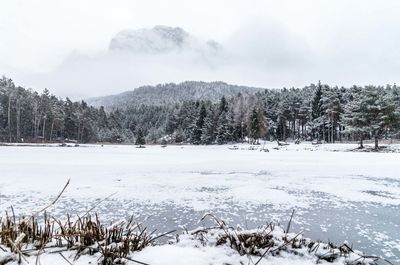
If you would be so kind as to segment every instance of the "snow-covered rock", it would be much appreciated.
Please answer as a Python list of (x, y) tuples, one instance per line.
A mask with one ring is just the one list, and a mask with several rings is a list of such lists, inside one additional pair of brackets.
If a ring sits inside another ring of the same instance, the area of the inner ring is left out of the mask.
[(127, 51), (135, 53), (154, 54), (165, 53), (173, 51), (181, 51), (185, 50), (198, 52), (211, 55), (217, 53), (221, 46), (215, 41), (211, 40), (204, 43), (181, 28), (179, 27), (174, 27), (158, 25), (152, 28), (130, 29), (124, 30), (116, 34), (112, 39), (109, 45), (109, 51)]

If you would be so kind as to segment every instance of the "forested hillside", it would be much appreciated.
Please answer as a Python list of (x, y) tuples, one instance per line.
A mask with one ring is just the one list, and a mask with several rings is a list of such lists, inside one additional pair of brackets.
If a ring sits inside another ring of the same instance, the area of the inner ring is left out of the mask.
[(218, 102), (220, 98), (224, 96), (228, 98), (235, 96), (239, 93), (246, 94), (254, 94), (257, 92), (263, 91), (263, 89), (243, 86), (232, 85), (221, 82), (209, 82), (187, 81), (178, 84), (172, 83), (162, 84), (155, 86), (146, 86), (140, 87), (132, 91), (129, 91), (116, 95), (93, 98), (88, 99), (88, 104), (98, 107), (103, 106), (107, 110), (111, 110), (117, 107), (121, 108), (140, 104), (155, 106), (160, 106), (171, 105), (185, 101), (191, 101), (201, 100), (205, 101)]
[[(15, 86), (11, 79), (3, 77), (0, 81), (0, 141), (13, 142), (43, 142), (62, 141), (69, 139), (80, 142), (171, 143), (220, 144), (246, 141), (257, 143), (260, 139), (273, 140), (299, 139), (318, 140), (329, 142), (348, 140), (378, 139), (399, 136), (400, 98), (400, 88), (396, 86), (377, 87), (373, 86), (344, 88), (332, 87), (320, 83), (302, 88), (296, 88), (276, 90), (260, 90), (252, 95), (245, 87), (238, 87), (234, 95), (228, 97), (221, 95), (218, 100), (214, 99), (227, 85), (221, 82), (205, 83), (204, 87), (213, 87), (202, 91), (198, 87), (199, 82), (184, 82), (185, 86), (179, 88), (190, 92), (186, 93), (178, 92), (185, 97), (177, 98), (176, 85), (164, 85), (150, 87), (148, 91), (143, 86), (141, 94), (152, 93), (154, 102), (148, 99), (142, 102), (140, 96), (131, 101), (119, 101), (113, 103), (114, 108), (107, 111), (102, 107), (89, 106), (85, 101), (73, 102), (69, 99), (60, 99), (45, 90), (40, 94), (29, 89)], [(200, 99), (196, 95), (190, 96), (193, 90), (202, 94), (209, 99)]]

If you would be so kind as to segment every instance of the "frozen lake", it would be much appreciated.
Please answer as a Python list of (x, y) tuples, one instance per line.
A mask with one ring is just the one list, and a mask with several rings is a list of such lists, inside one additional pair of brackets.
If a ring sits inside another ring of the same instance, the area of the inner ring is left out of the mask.
[(192, 229), (206, 212), (212, 213), (233, 225), (237, 224), (251, 228), (270, 221), (286, 224), (293, 209), (296, 210), (293, 230), (304, 230), (307, 237), (341, 244), (345, 239), (353, 244), (354, 248), (385, 257), (394, 262), (400, 262), (400, 153), (361, 153), (340, 151), (355, 147), (348, 145), (329, 145), (318, 147), (310, 145), (293, 145), (275, 150), (276, 143), (270, 143), (268, 153), (250, 150), (245, 146), (240, 146), (239, 150), (231, 150), (226, 146), (169, 146), (165, 148), (154, 146), (141, 149), (130, 146), (82, 146), (78, 148), (0, 146), (0, 211), (4, 212), (12, 205), (18, 214), (28, 213), (45, 205), (60, 191), (69, 177), (72, 182), (59, 201), (50, 211), (54, 214), (61, 215), (65, 213), (84, 213), (99, 201), (114, 193), (94, 210), (110, 221), (133, 215), (148, 225), (165, 231), (184, 226)]

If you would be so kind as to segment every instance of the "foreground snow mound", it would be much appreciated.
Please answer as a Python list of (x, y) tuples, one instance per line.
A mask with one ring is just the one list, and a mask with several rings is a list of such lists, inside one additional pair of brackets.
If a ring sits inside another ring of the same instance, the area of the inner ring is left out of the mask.
[(223, 222), (213, 217), (218, 225), (212, 228), (201, 228), (191, 231), (187, 231), (166, 245), (148, 248), (133, 255), (136, 259), (149, 264), (197, 264), (201, 265), (212, 264), (287, 264), (321, 264), (325, 263), (334, 264), (375, 264), (380, 259), (376, 257), (366, 256), (362, 253), (354, 250), (346, 243), (340, 246), (314, 241), (303, 237), (301, 233), (296, 234), (292, 233), (286, 233), (284, 229), (271, 223), (252, 230), (244, 230), (239, 227), (233, 228), (228, 226)]
[(58, 264), (66, 263), (73, 264), (135, 264), (170, 265), (189, 264), (193, 265), (250, 264), (339, 264), (375, 265), (380, 260), (378, 257), (366, 256), (362, 253), (354, 250), (346, 243), (340, 246), (314, 241), (303, 237), (301, 233), (296, 234), (287, 232), (290, 227), (290, 222), (286, 231), (282, 228), (271, 223), (262, 226), (257, 229), (245, 230), (239, 227), (233, 228), (211, 215), (206, 215), (203, 219), (210, 217), (217, 225), (212, 227), (201, 227), (191, 231), (186, 230), (181, 234), (174, 237), (166, 244), (157, 244), (157, 239), (171, 233), (155, 236), (154, 232), (150, 233), (139, 224), (132, 221), (120, 221), (108, 226), (103, 225), (97, 218), (93, 221), (90, 216), (80, 217), (73, 221), (68, 217), (66, 222), (45, 216), (42, 223), (33, 218), (23, 218), (17, 221), (12, 217), (7, 216), (1, 220), (0, 241), (0, 264)]

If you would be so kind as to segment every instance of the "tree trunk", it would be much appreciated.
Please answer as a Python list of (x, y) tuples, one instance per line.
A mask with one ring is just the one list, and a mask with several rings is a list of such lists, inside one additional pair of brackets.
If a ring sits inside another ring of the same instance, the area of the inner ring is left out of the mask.
[(332, 136), (331, 134), (332, 138), (332, 143), (336, 142), (335, 141), (335, 131), (336, 133), (335, 120), (332, 112)]
[(301, 120), (298, 120), (297, 127), (297, 137), (299, 140), (302, 136), (301, 137), (302, 132), (301, 129), (302, 125), (301, 124)]
[(80, 141), (82, 144), (83, 140), (84, 128), (85, 128), (83, 123), (82, 123), (80, 135)]
[(35, 120), (34, 135), (34, 136), (37, 141), (38, 135), (39, 137), (38, 133), (38, 130), (40, 122), (40, 121), (36, 115)]
[(43, 122), (43, 127), (42, 132), (43, 140), (42, 140), (44, 143), (45, 139), (45, 130), (46, 120), (44, 117)]
[(283, 135), (283, 140), (286, 141), (286, 120), (283, 124), (283, 134), (282, 137)]
[(17, 112), (16, 116), (17, 122), (16, 120), (17, 137), (16, 141), (19, 142), (21, 139), (20, 124), (21, 110), (21, 106), (19, 98), (17, 101)]
[(54, 118), (52, 121), (50, 134), (49, 139), (51, 143), (52, 139), (52, 138), (54, 126)]
[(9, 141), (11, 144), (12, 140), (11, 127), (11, 96), (9, 96), (8, 105), (8, 122), (7, 120), (9, 135)]
[(36, 123), (35, 134), (36, 136), (34, 137), (38, 138), (39, 136), (39, 130), (41, 122), (41, 118), (40, 120), (38, 115), (36, 122), (38, 123)]
[(330, 141), (330, 131), (329, 122), (328, 125), (326, 132), (326, 142), (329, 143)]
[(36, 114), (35, 112), (34, 117), (32, 121), (33, 126), (32, 127), (32, 136), (35, 140), (36, 138)]
[(378, 144), (378, 137), (375, 133), (374, 139), (375, 141), (375, 148), (377, 151), (379, 147)]
[(245, 142), (244, 141), (244, 129), (243, 122), (241, 122), (241, 143)]
[(77, 135), (77, 139), (75, 140), (79, 141), (80, 137), (80, 133), (81, 123), (79, 118), (78, 120), (78, 126)]
[(296, 120), (295, 118), (292, 124), (293, 130), (293, 141), (296, 137)]
[(360, 140), (359, 145), (360, 143), (360, 149), (363, 149), (364, 148), (363, 143), (363, 136), (360, 136)]

